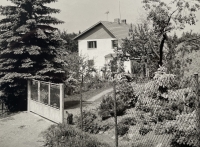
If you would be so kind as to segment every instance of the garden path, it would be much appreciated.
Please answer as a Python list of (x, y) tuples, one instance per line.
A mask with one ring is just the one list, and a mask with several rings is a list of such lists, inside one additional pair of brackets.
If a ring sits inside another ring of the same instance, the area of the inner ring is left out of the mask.
[[(95, 101), (97, 101), (105, 95), (111, 92), (112, 92), (113, 88), (110, 88), (102, 92), (87, 100), (83, 102), (83, 107), (87, 109), (89, 107), (95, 108), (98, 103)], [(80, 114), (80, 105), (78, 104), (77, 106), (73, 108), (65, 109), (65, 113), (64, 114), (66, 115), (66, 111), (69, 113), (73, 113), (71, 114), (76, 115)], [(67, 116), (65, 116), (66, 119)]]

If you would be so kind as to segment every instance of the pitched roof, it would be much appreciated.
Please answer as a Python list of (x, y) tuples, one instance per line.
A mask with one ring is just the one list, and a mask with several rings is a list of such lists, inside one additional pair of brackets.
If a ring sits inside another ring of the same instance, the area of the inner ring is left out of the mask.
[(120, 40), (123, 39), (124, 39), (129, 36), (129, 31), (131, 27), (129, 24), (119, 23), (115, 22), (101, 21), (100, 21), (84, 31), (80, 34), (74, 38), (74, 40), (78, 40), (79, 36), (80, 37), (89, 31), (93, 28), (100, 24), (101, 24), (115, 37)]

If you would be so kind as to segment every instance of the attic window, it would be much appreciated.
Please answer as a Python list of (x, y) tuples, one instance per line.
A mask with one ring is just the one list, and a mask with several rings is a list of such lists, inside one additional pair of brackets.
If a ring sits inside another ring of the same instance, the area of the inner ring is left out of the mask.
[(118, 41), (116, 40), (111, 40), (112, 44), (112, 49), (116, 49), (114, 48), (118, 47)]
[(97, 48), (97, 41), (88, 41), (88, 48)]

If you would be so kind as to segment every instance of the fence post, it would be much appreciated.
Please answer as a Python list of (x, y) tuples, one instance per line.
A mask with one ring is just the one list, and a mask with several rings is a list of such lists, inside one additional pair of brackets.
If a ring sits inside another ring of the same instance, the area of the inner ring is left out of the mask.
[(117, 102), (116, 97), (116, 84), (114, 80), (113, 83), (113, 89), (114, 103), (114, 112), (115, 126), (115, 147), (118, 147), (118, 132), (117, 119), (117, 104), (116, 100)]
[(200, 132), (200, 102), (198, 94), (199, 89), (198, 74), (194, 74), (195, 82), (195, 86), (196, 100), (196, 112), (197, 126), (197, 130), (198, 136), (197, 134), (198, 137), (197, 139), (198, 143), (197, 141), (197, 146), (200, 146), (200, 134), (199, 136)]
[(30, 112), (30, 107), (31, 93), (31, 81), (29, 80), (27, 80), (27, 111)]
[(49, 97), (51, 96), (50, 93), (51, 87), (51, 83), (49, 81), (48, 88), (48, 105), (50, 106), (51, 103), (50, 102), (51, 98)]
[(62, 124), (64, 121), (64, 84), (60, 84), (60, 116), (61, 120), (60, 120)]
[(40, 98), (40, 81), (38, 81), (38, 101), (40, 102), (41, 101)]

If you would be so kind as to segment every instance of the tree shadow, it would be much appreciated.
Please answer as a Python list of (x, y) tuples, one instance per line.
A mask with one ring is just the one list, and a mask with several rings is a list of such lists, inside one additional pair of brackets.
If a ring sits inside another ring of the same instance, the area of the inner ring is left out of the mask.
[[(78, 100), (72, 100), (70, 101), (65, 101), (64, 104), (64, 109), (73, 109), (81, 107), (80, 106), (80, 101)], [(84, 107), (90, 104), (92, 104), (92, 102), (84, 101), (83, 100), (82, 106)]]

